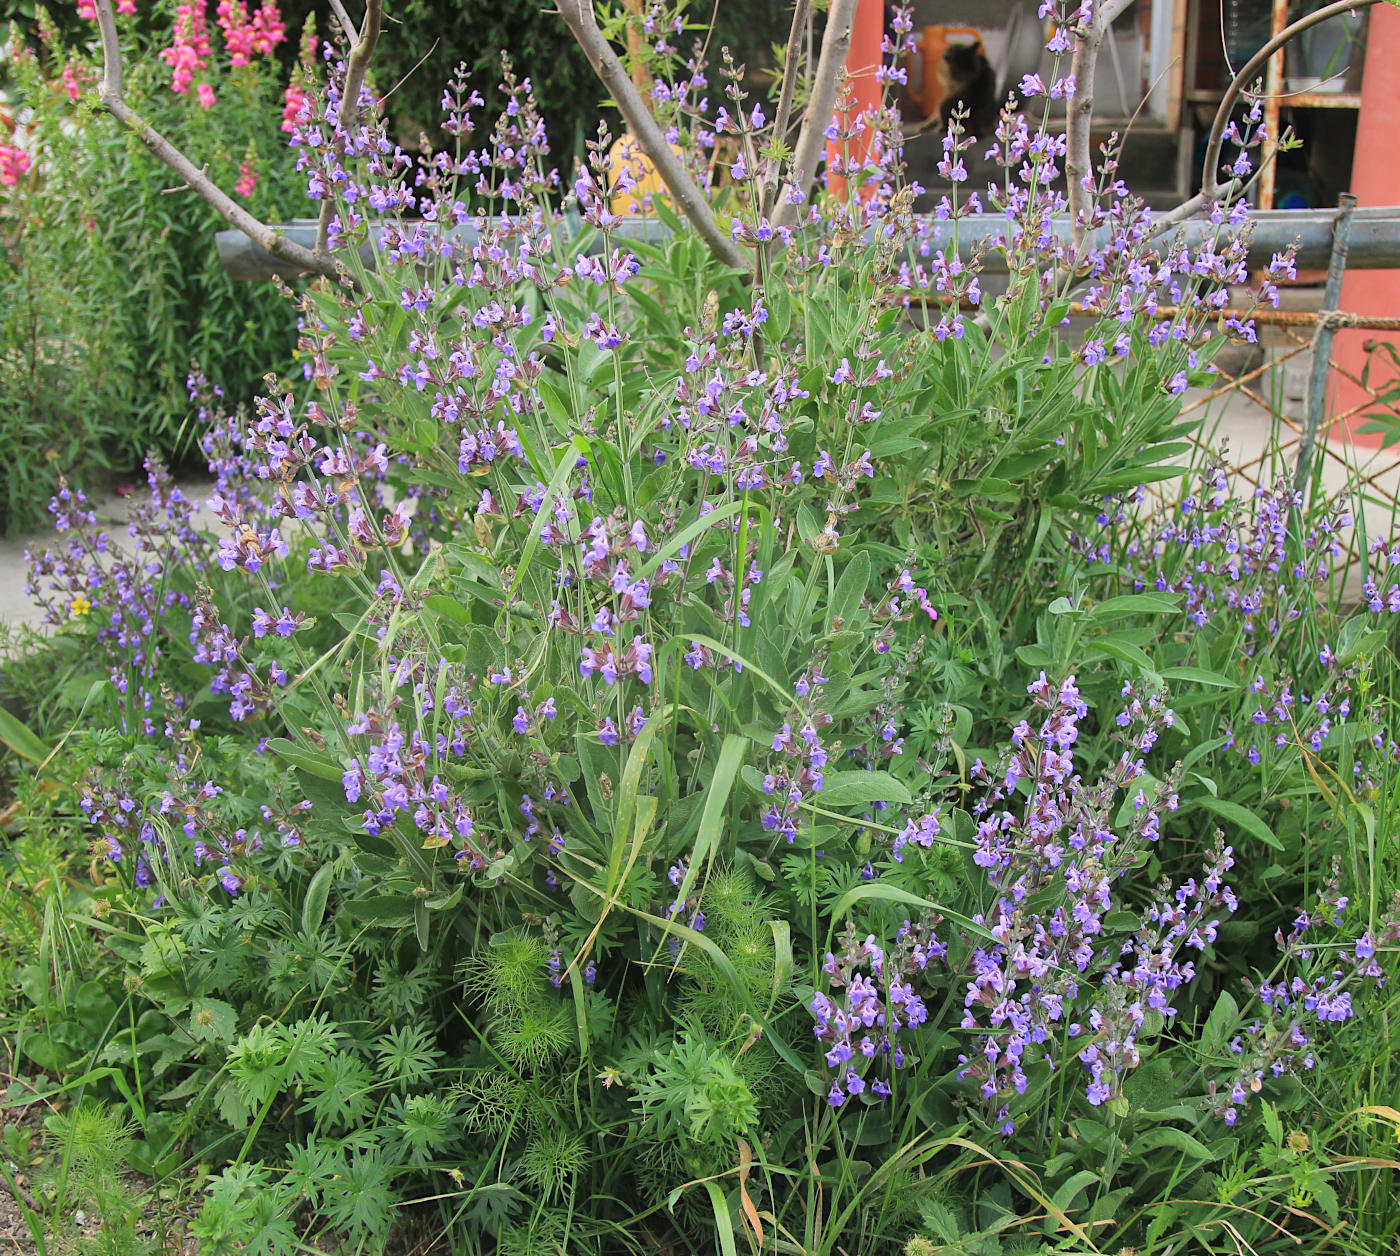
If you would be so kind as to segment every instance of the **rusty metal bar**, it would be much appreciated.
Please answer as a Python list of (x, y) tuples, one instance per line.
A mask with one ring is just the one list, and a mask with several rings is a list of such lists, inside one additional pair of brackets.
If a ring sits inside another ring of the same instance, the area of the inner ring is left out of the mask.
[[(1269, 372), (1288, 359), (1304, 351), (1305, 346), (1297, 346), (1286, 352), (1265, 360), (1261, 365), (1238, 377), (1232, 375), (1220, 369), (1219, 374), (1228, 382), (1210, 391), (1181, 410), (1182, 417), (1226, 394), (1240, 389), (1243, 385)], [(1265, 404), (1264, 408), (1273, 413), (1273, 407)]]
[(1312, 348), (1313, 355), (1308, 387), (1305, 426), (1295, 474), (1295, 490), (1301, 490), (1307, 478), (1325, 404), (1335, 323), (1331, 319), (1336, 313), (1347, 263), (1351, 219), (1357, 204), (1357, 197), (1349, 192), (1339, 196), (1339, 205), (1334, 228), (1334, 243)]
[[(1321, 311), (1274, 310), (1266, 307), (1254, 310), (1230, 307), (1214, 312), (1213, 317), (1251, 320), (1260, 325), (1283, 326), (1314, 326), (1319, 319)], [(1339, 311), (1329, 311), (1328, 320), (1335, 329), (1349, 328), (1384, 331), (1400, 331), (1400, 317), (1365, 316)], [(1081, 302), (1071, 303), (1070, 311), (1072, 315), (1096, 315), (1102, 312), (1097, 309), (1085, 307)], [(1173, 318), (1180, 311), (1178, 306), (1163, 305), (1156, 307), (1154, 317)]]
[[(1221, 384), (1182, 410), (1184, 416), (1230, 393), (1240, 393), (1273, 417), (1288, 434), (1286, 438), (1281, 434), (1277, 444), (1248, 461), (1232, 463), (1232, 470), (1256, 488), (1262, 481), (1250, 472), (1256, 471), (1261, 478), (1270, 457), (1283, 461), (1301, 445), (1302, 421), (1283, 413), (1246, 384), (1279, 365), (1283, 361), (1309, 349), (1312, 342), (1299, 336), (1289, 326), (1283, 332), (1293, 343), (1281, 353), (1257, 367), (1237, 377), (1221, 370)], [(1387, 498), (1393, 497), (1391, 490), (1380, 487), (1379, 480), (1393, 472), (1400, 463), (1395, 460), (1377, 466), (1368, 474), (1328, 441), (1320, 446), (1323, 456), (1345, 468), (1354, 479), (1359, 491), (1378, 493)], [(1365, 400), (1351, 410), (1329, 417), (1327, 431), (1344, 426), (1347, 420), (1366, 409), (1370, 402)], [(1194, 433), (1185, 438), (1202, 450), (1209, 448), (1209, 441)], [(1343, 368), (1334, 365), (1333, 369), (1360, 385), (1360, 380)], [(1372, 399), (1376, 396), (1374, 389), (1364, 389)]]

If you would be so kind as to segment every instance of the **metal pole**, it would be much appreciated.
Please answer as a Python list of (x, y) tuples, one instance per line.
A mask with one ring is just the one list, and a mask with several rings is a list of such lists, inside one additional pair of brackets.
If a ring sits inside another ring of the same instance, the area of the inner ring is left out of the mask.
[(1323, 300), (1313, 341), (1305, 425), (1295, 475), (1295, 490), (1301, 491), (1308, 476), (1313, 452), (1325, 405), (1334, 331), (1334, 320), (1330, 316), (1337, 312), (1346, 267), (1352, 218), (1358, 198), (1349, 192), (1339, 195), (1339, 205), (1333, 228), (1333, 242)]
[[(1253, 212), (1247, 265), (1256, 269), (1268, 266), (1272, 254), (1296, 245), (1296, 264), (1301, 269), (1327, 267), (1333, 244), (1334, 210), (1309, 209)], [(1350, 270), (1400, 268), (1400, 205), (1358, 208), (1351, 229)], [(954, 250), (966, 261), (981, 242), (991, 246), (980, 260), (985, 273), (1006, 273), (1006, 257), (995, 245), (1009, 229), (1004, 214), (967, 215), (955, 223), (926, 220), (928, 248)], [(244, 280), (305, 273), (271, 256), (234, 228), (216, 233), (219, 259), (232, 278)], [(1203, 217), (1186, 221), (1155, 245), (1163, 250), (1178, 241), (1190, 250), (1219, 242), (1221, 228)], [(671, 234), (657, 218), (637, 216), (616, 224), (609, 247), (624, 245), (629, 238), (665, 245)], [(294, 242), (315, 244), (315, 220), (298, 220), (277, 228)], [(449, 234), (468, 250), (479, 238), (475, 224), (451, 227)], [(1046, 227), (1067, 242), (1073, 233), (1067, 215), (1058, 215)], [(582, 227), (576, 215), (567, 216), (557, 229), (566, 238), (578, 235)], [(1105, 227), (1093, 236), (1094, 247), (1110, 247), (1113, 234)], [(365, 244), (360, 255), (367, 265), (374, 266), (374, 247)], [(591, 250), (600, 252), (605, 242), (601, 234), (594, 233)]]

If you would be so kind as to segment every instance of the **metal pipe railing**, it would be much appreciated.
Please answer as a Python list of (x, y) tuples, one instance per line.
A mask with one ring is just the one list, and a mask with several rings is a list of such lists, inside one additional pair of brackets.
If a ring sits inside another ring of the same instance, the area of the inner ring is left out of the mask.
[[(1252, 230), (1249, 248), (1249, 266), (1266, 267), (1273, 255), (1295, 244), (1297, 266), (1309, 269), (1327, 268), (1332, 255), (1336, 209), (1258, 211), (1251, 214)], [(1400, 269), (1400, 206), (1357, 208), (1351, 216), (1348, 269)], [(287, 278), (303, 272), (276, 258), (235, 229), (217, 232), (218, 258), (232, 278), (241, 280), (264, 279), (275, 275)], [(936, 248), (950, 248), (956, 240), (958, 255), (968, 259), (977, 245), (1004, 237), (1008, 221), (997, 213), (965, 216), (956, 222), (931, 222), (930, 243)], [(1179, 237), (1187, 247), (1196, 248), (1218, 237), (1221, 229), (1203, 218), (1185, 221), (1155, 243), (1160, 249)], [(670, 233), (656, 218), (625, 219), (611, 232), (615, 241), (634, 239), (662, 243)], [(281, 229), (295, 242), (315, 247), (316, 221), (307, 219), (290, 223)], [(468, 224), (452, 228), (453, 237), (469, 248), (477, 239), (477, 227)], [(982, 258), (986, 272), (1005, 271), (1005, 255), (993, 249)], [(1059, 215), (1051, 224), (1057, 238), (1068, 244), (1072, 238), (1069, 217)], [(582, 231), (578, 218), (565, 217), (565, 230), (574, 234)], [(1100, 228), (1094, 242), (1101, 247), (1111, 242), (1110, 233)], [(365, 245), (360, 252), (367, 266), (373, 263), (373, 250)], [(590, 250), (602, 250), (602, 237), (594, 234)]]

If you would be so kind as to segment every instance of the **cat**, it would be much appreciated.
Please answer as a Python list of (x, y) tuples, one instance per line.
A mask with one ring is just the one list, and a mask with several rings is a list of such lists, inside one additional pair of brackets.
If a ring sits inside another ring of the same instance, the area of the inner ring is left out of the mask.
[(976, 134), (984, 133), (995, 125), (998, 110), (996, 74), (980, 43), (955, 43), (946, 47), (937, 71), (943, 94), (938, 113), (942, 129), (946, 131), (953, 112), (961, 105), (968, 113), (966, 125), (970, 132)]

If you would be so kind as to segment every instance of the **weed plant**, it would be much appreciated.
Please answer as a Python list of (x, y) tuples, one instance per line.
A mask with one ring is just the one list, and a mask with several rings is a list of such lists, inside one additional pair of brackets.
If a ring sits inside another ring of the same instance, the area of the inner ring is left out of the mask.
[[(698, 171), (720, 138), (734, 154), (716, 209), (759, 263), (753, 276), (724, 268), (663, 199), (649, 205), (665, 241), (643, 241), (611, 206), (636, 176), (611, 164), (605, 131), (568, 179), (553, 170), (527, 82), (505, 74), (506, 108), (483, 135), (461, 81), (443, 98), (452, 151), (414, 157), (382, 138), (367, 92), (362, 125), (344, 127), (338, 63), (292, 136), (313, 199), (329, 198), (348, 269), (343, 285), (313, 285), (298, 307), (310, 405), (275, 384), (250, 413), (229, 415), (197, 376), (221, 535), (203, 536), (157, 465), (131, 559), (113, 560), (76, 488), (55, 497), (60, 547), (35, 558), (35, 583), (58, 633), (84, 647), (43, 727), (4, 718), (5, 739), (26, 757), (3, 917), (26, 959), (6, 1008), (21, 1052), (55, 1094), (98, 1099), (134, 1126), (128, 1159), (160, 1175), (199, 1165), (207, 1188), (192, 1231), (204, 1252), (295, 1252), (321, 1229), (370, 1251), (410, 1225), (451, 1251), (937, 1252), (1383, 1251), (1393, 1240), (1395, 853), (1394, 659), (1387, 647), (1400, 551), (1368, 542), (1332, 503), (1280, 486), (1252, 494), (1214, 463), (1183, 470), (1182, 396), (1226, 337), (1253, 331), (1217, 313), (1245, 272), (1249, 214), (1222, 204), (1203, 247), (1159, 238), (1106, 157), (1094, 213), (1107, 244), (1078, 253), (1046, 231), (1064, 141), (1044, 125), (1050, 90), (1028, 82), (988, 142), (1004, 169), (997, 186), (964, 192), (959, 124), (944, 139), (950, 194), (930, 220), (913, 216), (892, 113), (834, 120), (831, 172), (846, 179), (779, 225), (757, 208), (786, 151), (733, 66), (714, 73), (669, 46), (676, 14), (653, 5), (648, 50), (663, 120)], [(962, 218), (978, 206), (1006, 213), (1004, 234), (960, 253)], [(1344, 563), (1363, 562), (1375, 590), (1349, 609), (1336, 592)], [(1005, 254), (1009, 291), (984, 300), (979, 275), (992, 252)], [(1096, 312), (1082, 341), (1064, 328), (1072, 294)]]

